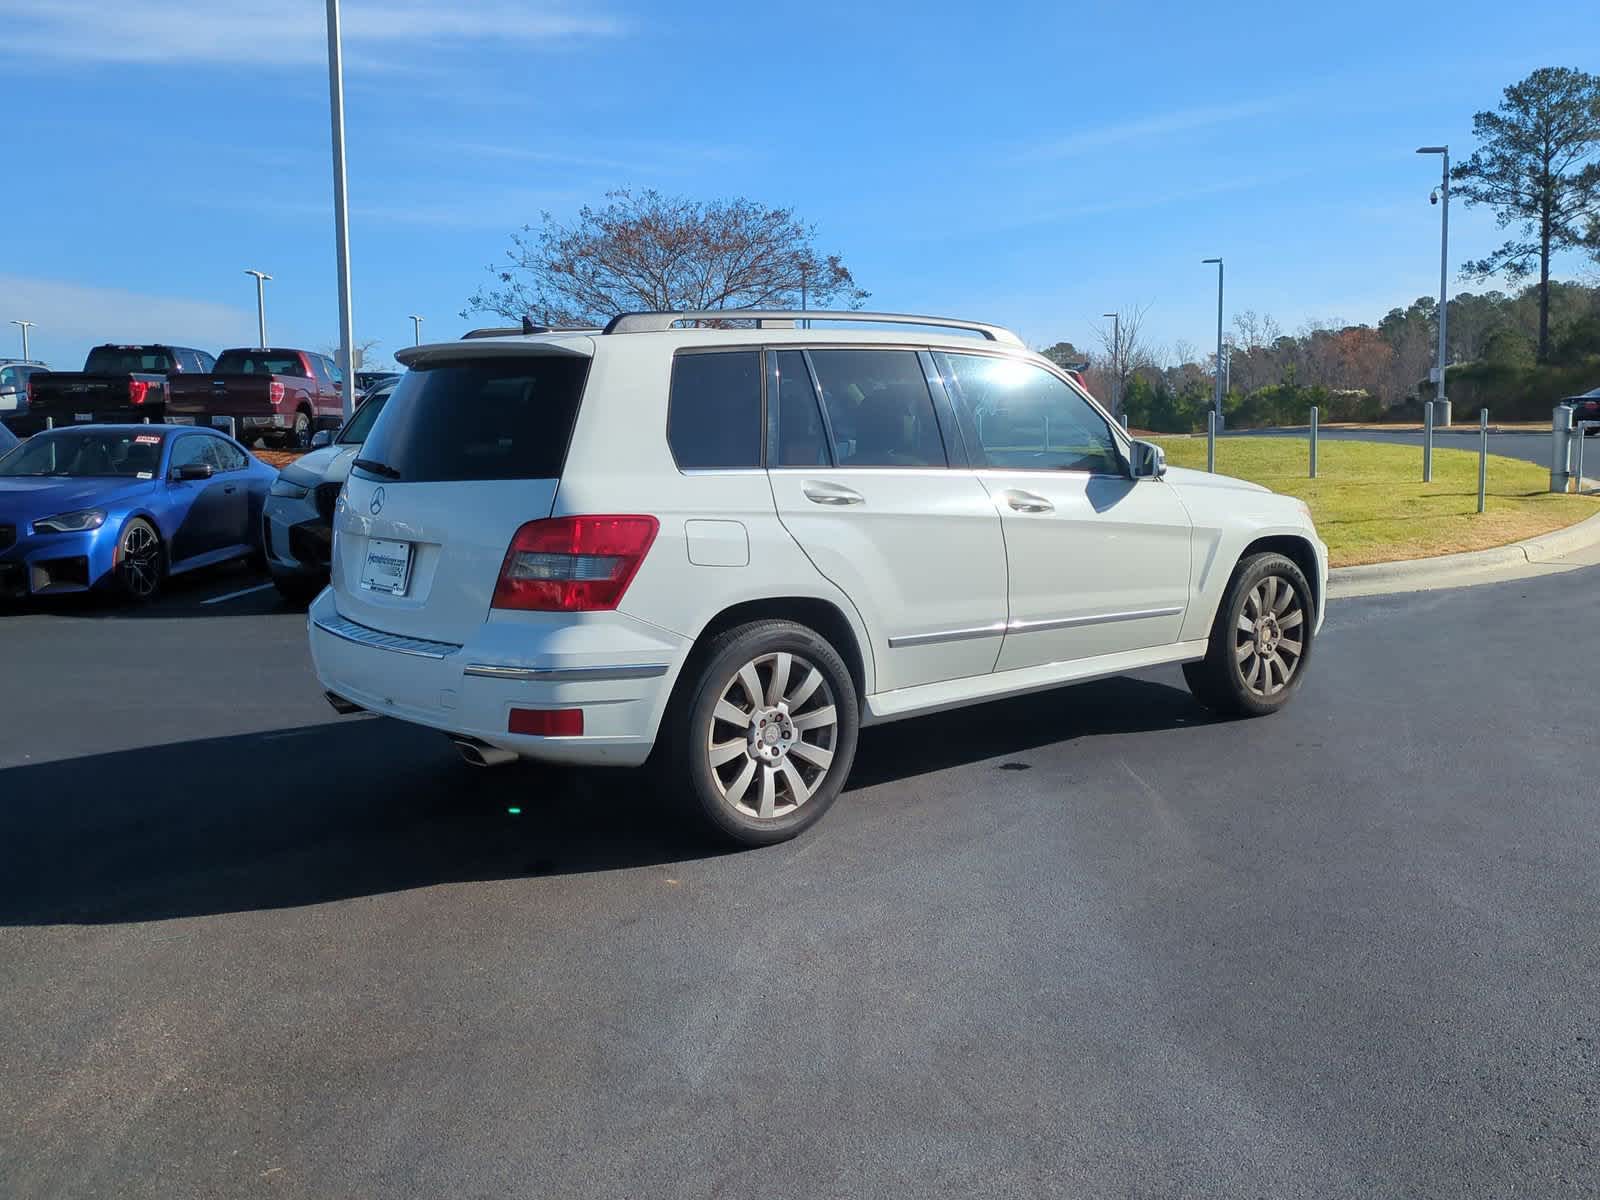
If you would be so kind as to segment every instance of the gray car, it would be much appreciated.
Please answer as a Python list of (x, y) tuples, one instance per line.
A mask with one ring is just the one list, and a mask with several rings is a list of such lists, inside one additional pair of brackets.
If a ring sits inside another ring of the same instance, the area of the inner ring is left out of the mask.
[(282, 469), (264, 506), (262, 532), (264, 553), (273, 582), (286, 601), (304, 606), (328, 583), (333, 513), (341, 490), (363, 442), (398, 381), (398, 377), (374, 390), (337, 434), (319, 433), (312, 440), (313, 449)]
[(27, 382), (32, 376), (49, 370), (47, 365), (40, 361), (15, 359), (0, 359), (0, 423), (27, 413), (29, 405)]

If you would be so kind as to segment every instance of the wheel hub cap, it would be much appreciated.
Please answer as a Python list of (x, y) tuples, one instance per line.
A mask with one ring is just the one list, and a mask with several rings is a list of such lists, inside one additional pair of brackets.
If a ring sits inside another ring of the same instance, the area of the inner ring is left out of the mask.
[(785, 758), (796, 737), (796, 732), (788, 712), (783, 707), (766, 707), (758, 710), (752, 717), (748, 733), (752, 756), (770, 763), (776, 763)]

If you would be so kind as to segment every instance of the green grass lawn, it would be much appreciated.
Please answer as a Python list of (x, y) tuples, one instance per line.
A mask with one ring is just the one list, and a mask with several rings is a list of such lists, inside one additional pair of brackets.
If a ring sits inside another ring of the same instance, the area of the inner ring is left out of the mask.
[[(1307, 501), (1320, 534), (1329, 546), (1332, 566), (1342, 566), (1421, 557), (1503, 545), (1557, 529), (1600, 512), (1600, 499), (1548, 493), (1548, 468), (1503, 456), (1489, 456), (1486, 513), (1476, 514), (1477, 451), (1434, 448), (1433, 483), (1421, 483), (1421, 448), (1330, 439), (1320, 443), (1318, 479), (1307, 478), (1308, 447), (1304, 438), (1266, 437), (1218, 439), (1216, 470)], [(1206, 439), (1159, 437), (1170, 465), (1205, 470)]]

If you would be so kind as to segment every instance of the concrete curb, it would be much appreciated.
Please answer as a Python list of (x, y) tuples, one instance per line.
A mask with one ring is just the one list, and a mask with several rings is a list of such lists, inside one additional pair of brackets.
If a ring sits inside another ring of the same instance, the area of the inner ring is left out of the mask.
[(1444, 587), (1444, 580), (1459, 576), (1543, 563), (1600, 545), (1600, 513), (1571, 526), (1506, 546), (1426, 558), (1330, 569), (1329, 587), (1367, 587), (1379, 584), (1411, 584), (1436, 580)]

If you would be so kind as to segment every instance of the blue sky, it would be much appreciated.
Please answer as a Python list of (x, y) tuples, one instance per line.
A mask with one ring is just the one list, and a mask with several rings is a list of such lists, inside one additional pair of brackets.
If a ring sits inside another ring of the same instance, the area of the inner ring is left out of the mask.
[[(1214, 337), (1215, 274), (1200, 258), (1226, 256), (1229, 308), (1270, 312), (1289, 330), (1310, 319), (1376, 320), (1387, 308), (1437, 290), (1437, 210), (1426, 203), (1438, 166), (1412, 152), (1426, 142), (1469, 151), (1472, 112), (1496, 104), (1502, 87), (1542, 64), (1600, 68), (1600, 27), (1563, 2), (1317, 5), (828, 3), (770, 5), (472, 0), (345, 0), (355, 330), (386, 353), (411, 341), (410, 312), (425, 315), (424, 337), (453, 338), (476, 322), (457, 315), (516, 227), (548, 209), (560, 217), (624, 184), (705, 198), (741, 194), (799, 210), (885, 309), (956, 313), (1013, 325), (1032, 343), (1091, 343), (1100, 312), (1147, 304), (1146, 332), (1155, 343), (1207, 345)], [(0, 320), (35, 319), (34, 354), (71, 369), (95, 341), (164, 338), (214, 349), (255, 341), (254, 291), (245, 267), (266, 269), (271, 341), (317, 347), (336, 340), (323, 3), (318, 0), (0, 0), (8, 50), (7, 186)], [(1452, 269), (1501, 240), (1489, 213), (1452, 208)]]

